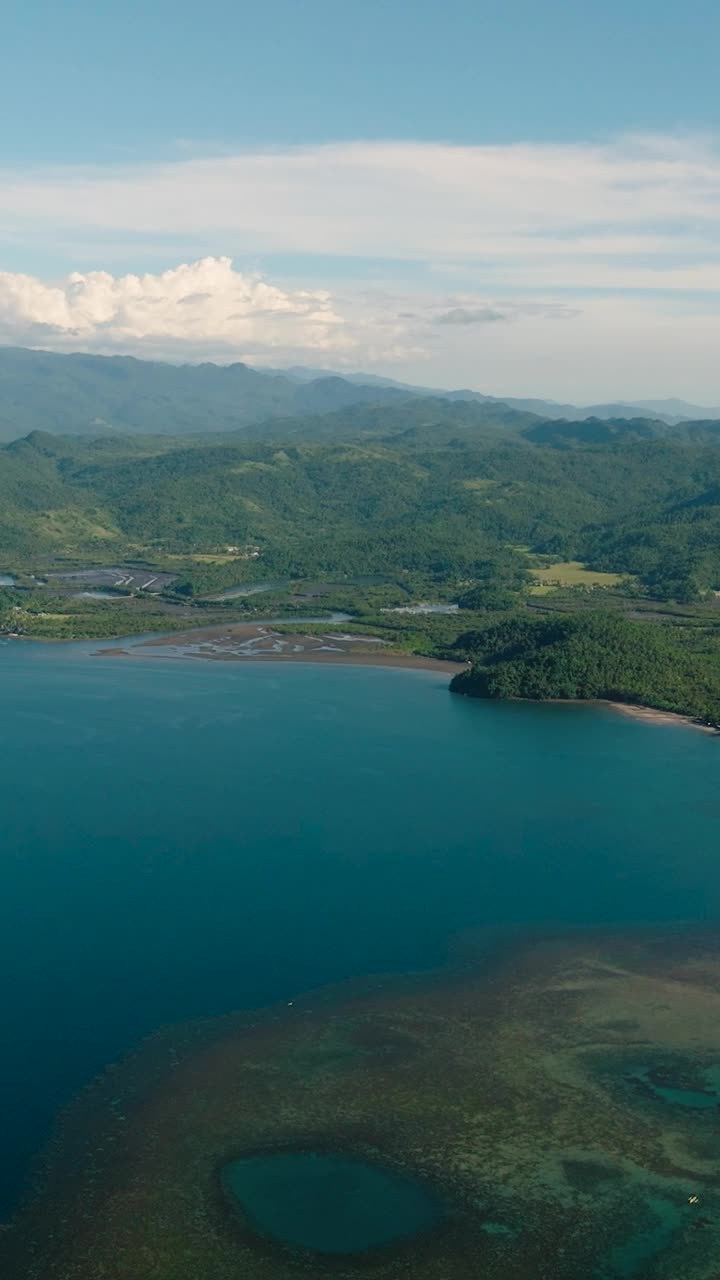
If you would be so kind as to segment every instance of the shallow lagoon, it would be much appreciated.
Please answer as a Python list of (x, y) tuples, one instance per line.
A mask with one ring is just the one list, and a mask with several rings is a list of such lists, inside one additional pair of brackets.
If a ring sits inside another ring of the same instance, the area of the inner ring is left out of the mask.
[(373, 972), (415, 970), (442, 964), (467, 928), (717, 919), (720, 902), (720, 864), (717, 859), (719, 742), (694, 730), (640, 724), (602, 708), (497, 706), (450, 697), (444, 675), (351, 667), (265, 666), (90, 657), (95, 645), (42, 645), (20, 642), (0, 646), (3, 849), (3, 891), (0, 901), (0, 961), (13, 978), (4, 1006), (8, 1048), (0, 1063), (0, 1089), (9, 1106), (1, 1173), (4, 1202), (10, 1206), (55, 1110), (105, 1064), (159, 1025), (285, 999), (324, 983)]

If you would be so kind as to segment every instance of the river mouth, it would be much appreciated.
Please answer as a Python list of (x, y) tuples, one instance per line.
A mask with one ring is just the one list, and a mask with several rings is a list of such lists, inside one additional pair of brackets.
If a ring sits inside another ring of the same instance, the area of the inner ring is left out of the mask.
[(438, 1197), (419, 1183), (384, 1166), (350, 1155), (308, 1150), (277, 1150), (239, 1157), (225, 1165), (221, 1172), (222, 1186), (232, 1206), (239, 1211), (254, 1233), (266, 1241), (282, 1248), (331, 1257), (362, 1256), (376, 1250), (404, 1244), (440, 1225), (446, 1213)]

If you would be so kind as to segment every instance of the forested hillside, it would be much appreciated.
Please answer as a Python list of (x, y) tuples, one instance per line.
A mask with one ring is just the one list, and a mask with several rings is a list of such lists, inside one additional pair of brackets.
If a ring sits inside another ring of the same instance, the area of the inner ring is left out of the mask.
[(585, 616), (556, 617), (549, 619), (511, 617), (480, 631), (458, 637), (455, 648), (473, 660), (471, 669), (454, 677), (451, 688), (458, 693), (498, 699), (606, 699), (655, 707), (688, 714), (713, 725), (720, 725), (720, 651), (702, 634), (677, 633), (667, 628), (631, 622), (610, 614), (592, 613)]
[[(561, 449), (491, 432), (489, 436), (443, 438), (432, 444), (432, 432), (401, 432), (348, 443), (248, 442), (238, 437), (207, 444), (156, 438), (113, 438), (87, 442), (35, 433), (0, 450), (0, 568), (56, 555), (95, 558), (203, 553), (255, 543), (261, 552), (251, 570), (256, 576), (414, 572), (449, 576), (473, 585), (478, 563), (502, 547), (522, 547), (533, 553), (589, 563), (596, 569), (632, 575), (657, 597), (689, 601), (720, 587), (720, 448), (664, 442), (618, 442)], [(407, 410), (385, 410), (386, 426), (396, 413), (404, 424)]]

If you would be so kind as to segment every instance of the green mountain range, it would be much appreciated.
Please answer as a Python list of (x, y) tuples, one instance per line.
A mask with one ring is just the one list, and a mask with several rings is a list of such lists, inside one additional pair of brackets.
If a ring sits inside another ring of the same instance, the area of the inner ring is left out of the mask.
[(62, 354), (0, 346), (0, 440), (12, 440), (35, 430), (96, 436), (107, 432), (185, 434), (233, 431), (270, 417), (330, 412), (350, 404), (407, 399), (407, 393), (396, 389), (356, 385), (338, 377), (325, 377), (302, 383), (284, 376), (256, 371), (241, 363), (222, 366), (212, 364), (176, 365), (139, 360), (129, 357)]
[[(381, 408), (408, 406), (407, 428), (427, 429), (438, 412), (437, 403), (456, 405), (458, 429), (463, 433), (495, 428), (516, 432), (554, 422), (575, 424), (566, 434), (555, 428), (556, 443), (573, 439), (609, 438), (626, 430), (617, 424), (633, 420), (633, 439), (673, 434), (698, 440), (708, 438), (712, 412), (693, 408), (680, 402), (654, 402), (650, 412), (631, 405), (599, 405), (583, 408), (538, 400), (500, 399), (469, 390), (431, 391), (368, 375), (343, 377), (315, 370), (261, 371), (240, 363), (223, 366), (212, 364), (174, 365), (122, 357), (55, 353), (0, 346), (0, 441), (10, 441), (34, 431), (91, 436), (114, 434), (212, 435), (243, 430), (254, 436), (279, 435), (272, 423), (283, 419), (282, 435), (327, 438), (339, 427), (347, 436), (347, 410), (353, 409), (353, 424), (361, 434), (398, 433), (400, 418), (383, 427)], [(702, 425), (692, 434), (685, 419), (698, 419)], [(605, 438), (598, 435), (598, 420), (609, 424)], [(322, 426), (309, 420), (335, 414)], [(290, 420), (306, 419), (302, 425), (289, 426)], [(419, 401), (418, 417), (410, 406)]]

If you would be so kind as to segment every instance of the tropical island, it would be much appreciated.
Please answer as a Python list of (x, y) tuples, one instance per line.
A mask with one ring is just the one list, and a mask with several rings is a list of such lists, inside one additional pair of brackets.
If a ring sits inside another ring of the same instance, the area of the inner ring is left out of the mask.
[(0, 369), (10, 400), (3, 405), (0, 457), (0, 633), (49, 639), (108, 638), (242, 624), (315, 629), (340, 615), (354, 655), (365, 649), (468, 665), (453, 681), (455, 691), (490, 698), (603, 698), (675, 712), (720, 725), (720, 422), (620, 416), (623, 406), (596, 406), (592, 417), (550, 416), (554, 407), (501, 402), (475, 393), (440, 393), (324, 378), (299, 382), (237, 366), (177, 369), (145, 362), (0, 351)]

